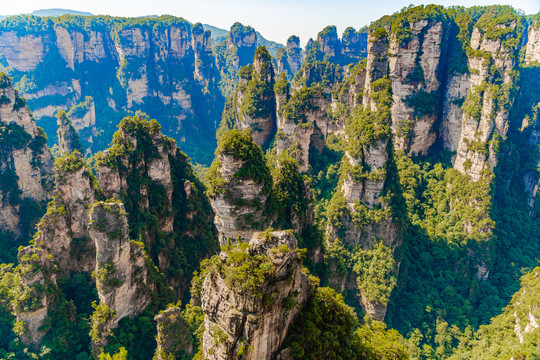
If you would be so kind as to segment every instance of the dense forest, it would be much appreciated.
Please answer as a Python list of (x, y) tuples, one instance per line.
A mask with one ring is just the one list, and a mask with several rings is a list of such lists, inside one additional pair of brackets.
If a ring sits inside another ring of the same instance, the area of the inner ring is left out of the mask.
[(254, 28), (237, 23), (217, 42), (203, 26), (172, 17), (129, 19), (97, 16), (11, 17), (0, 21), (0, 45), (24, 40), (41, 55), (23, 59), (13, 54), (21, 49), (0, 46), (0, 133), (0, 359), (200, 360), (227, 359), (535, 359), (540, 357), (540, 75), (540, 14), (527, 15), (509, 6), (441, 7), (412, 5), (360, 29), (347, 28), (340, 38), (335, 26), (326, 27), (302, 49), (298, 36), (291, 36), (284, 48), (261, 42)]

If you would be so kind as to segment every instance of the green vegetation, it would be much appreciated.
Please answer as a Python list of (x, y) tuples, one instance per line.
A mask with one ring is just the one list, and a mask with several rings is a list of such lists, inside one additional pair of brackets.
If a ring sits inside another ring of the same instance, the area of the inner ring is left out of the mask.
[(201, 261), (201, 273), (197, 273), (192, 283), (192, 295), (199, 297), (202, 283), (209, 273), (216, 272), (220, 274), (228, 287), (261, 298), (263, 297), (262, 287), (276, 268), (268, 256), (251, 251), (250, 244), (241, 241), (239, 244), (233, 245), (229, 244), (222, 249), (227, 255), (225, 260), (220, 259), (219, 255), (214, 255), (211, 259)]
[(356, 252), (355, 257), (356, 257), (353, 271), (358, 274), (357, 281), (359, 287), (368, 300), (376, 303), (386, 305), (390, 297), (392, 291), (396, 285), (397, 266), (392, 254), (392, 250), (384, 245), (380, 242), (369, 250), (360, 250)]
[(303, 87), (293, 93), (290, 99), (280, 110), (280, 115), (284, 117), (287, 122), (298, 124), (306, 122), (306, 113), (310, 110), (314, 110), (318, 108), (314, 103), (317, 98), (326, 98), (320, 85), (315, 87)]
[(274, 222), (274, 226), (285, 229), (289, 229), (294, 227), (292, 222), (295, 218), (299, 220), (305, 217), (308, 210), (308, 200), (305, 188), (304, 177), (299, 173), (297, 161), (291, 157), (281, 156), (276, 162), (272, 169), (273, 185), (273, 191), (274, 197), (279, 208), (274, 210), (279, 214), (279, 218)]
[[(471, 338), (464, 338), (458, 347), (458, 351), (449, 359), (476, 358), (505, 358), (532, 359), (537, 358), (540, 354), (538, 343), (540, 336), (540, 328), (532, 326), (526, 331), (526, 327), (539, 318), (538, 308), (539, 304), (538, 297), (540, 290), (540, 268), (537, 267), (521, 278), (521, 289), (513, 296), (509, 305), (505, 307), (502, 314), (492, 319), (488, 325), (483, 325)], [(518, 338), (517, 331), (521, 333), (522, 338)]]
[(263, 183), (264, 187), (261, 191), (262, 194), (269, 194), (272, 188), (272, 180), (270, 172), (266, 164), (266, 160), (260, 146), (255, 144), (249, 132), (234, 129), (227, 132), (220, 137), (216, 151), (216, 158), (212, 164), (208, 172), (208, 179), (210, 186), (208, 190), (208, 195), (212, 197), (223, 193), (227, 196), (226, 192), (227, 188), (227, 181), (223, 179), (218, 169), (221, 164), (219, 160), (220, 156), (231, 156), (244, 162), (243, 166), (234, 174), (234, 178), (241, 179), (251, 179), (258, 183)]
[(378, 29), (385, 27), (390, 29), (390, 36), (394, 38), (399, 45), (403, 46), (412, 40), (412, 35), (411, 25), (422, 20), (428, 20), (432, 22), (438, 22), (443, 21), (447, 18), (445, 12), (442, 6), (434, 5), (421, 5), (415, 7), (411, 5), (400, 12), (391, 16), (385, 16), (370, 25), (370, 32), (377, 32), (371, 35), (381, 39), (384, 35), (384, 31)]
[[(186, 155), (178, 150), (174, 140), (160, 134), (160, 125), (155, 121), (136, 116), (125, 118), (119, 125), (119, 131), (115, 133), (113, 143), (107, 154), (98, 156), (98, 166), (107, 166), (126, 180), (127, 187), (120, 192), (120, 199), (124, 204), (127, 213), (131, 239), (141, 239), (149, 255), (155, 264), (160, 264), (159, 257), (168, 258), (168, 266), (160, 268), (168, 280), (183, 279), (175, 284), (189, 283), (191, 275), (198, 267), (198, 261), (217, 249), (216, 231), (210, 217), (211, 209), (208, 199), (204, 197), (205, 187), (194, 175)], [(146, 165), (161, 156), (158, 149), (164, 149), (165, 161), (169, 161), (171, 167), (172, 197), (168, 199), (165, 187), (159, 182), (151, 178)], [(165, 233), (160, 229), (166, 219), (173, 219), (173, 233)], [(148, 202), (148, 207), (142, 206), (144, 197)], [(188, 194), (188, 185), (192, 192)], [(135, 139), (137, 146), (133, 145)], [(181, 292), (180, 288), (174, 290)]]
[(318, 288), (315, 294), (300, 313), (291, 330), (287, 345), (291, 348), (293, 359), (318, 359), (327, 357), (333, 359), (407, 359), (407, 354), (402, 344), (402, 339), (396, 331), (386, 331), (384, 324), (370, 322), (358, 328), (358, 320), (352, 308), (345, 304), (341, 295), (336, 293), (331, 288)]

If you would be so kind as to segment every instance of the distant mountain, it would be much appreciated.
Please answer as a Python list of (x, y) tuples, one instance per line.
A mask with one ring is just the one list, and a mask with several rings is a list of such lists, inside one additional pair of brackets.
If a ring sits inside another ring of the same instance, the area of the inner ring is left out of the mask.
[[(92, 16), (93, 14), (92, 13), (74, 10), (68, 9), (55, 8), (51, 9), (44, 9), (36, 10), (30, 13), (24, 14), (26, 15), (43, 16), (41, 17), (52, 16), (61, 16), (66, 14), (73, 15), (88, 16)], [(0, 20), (1, 20), (8, 17), (13, 15), (0, 15)]]
[(55, 8), (51, 9), (42, 9), (33, 11), (30, 15), (41, 16), (61, 16), (66, 14), (73, 15), (88, 16), (92, 16), (93, 14), (92, 13), (74, 10), (68, 9)]
[[(212, 47), (222, 42), (228, 35), (229, 31), (224, 29), (218, 28), (214, 26), (206, 24), (203, 24), (203, 29), (211, 31), (212, 35), (211, 34), (211, 39)], [(271, 55), (274, 56), (279, 48), (284, 48), (284, 45), (266, 39), (258, 32), (256, 32), (258, 41), (258, 45), (262, 46), (266, 46)]]

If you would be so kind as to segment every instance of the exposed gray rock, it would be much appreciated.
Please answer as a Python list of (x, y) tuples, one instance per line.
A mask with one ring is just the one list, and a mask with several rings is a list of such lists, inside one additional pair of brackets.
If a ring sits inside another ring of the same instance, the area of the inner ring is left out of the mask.
[[(205, 331), (203, 335), (202, 350), (205, 357), (210, 360), (217, 359), (276, 359), (289, 328), (302, 306), (307, 300), (310, 293), (310, 284), (306, 275), (301, 270), (301, 261), (296, 253), (297, 242), (291, 232), (260, 233), (254, 234), (246, 251), (250, 256), (261, 255), (272, 264), (273, 270), (266, 274), (264, 280), (255, 292), (240, 289), (227, 285), (227, 279), (217, 271), (211, 271), (205, 278), (201, 294), (202, 308), (205, 315), (204, 323)], [(226, 262), (227, 254), (223, 252), (220, 256), (221, 261)]]

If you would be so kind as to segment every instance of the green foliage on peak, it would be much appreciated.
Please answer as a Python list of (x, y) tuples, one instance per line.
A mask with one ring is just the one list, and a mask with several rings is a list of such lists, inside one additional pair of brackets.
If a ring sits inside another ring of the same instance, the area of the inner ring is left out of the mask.
[(296, 124), (304, 123), (306, 120), (306, 113), (310, 110), (315, 110), (317, 107), (315, 101), (317, 99), (326, 97), (321, 86), (313, 86), (311, 87), (303, 87), (294, 92), (289, 100), (280, 110), (280, 115), (288, 122)]
[(80, 153), (76, 151), (77, 152), (66, 153), (59, 157), (55, 159), (55, 171), (59, 174), (63, 174), (77, 171), (84, 167), (84, 162)]
[(236, 129), (229, 131), (222, 136), (218, 142), (218, 146), (216, 150), (216, 155), (225, 155), (232, 156), (241, 160), (258, 162), (262, 161), (264, 155), (259, 147), (254, 142), (249, 132)]
[(241, 168), (234, 174), (234, 178), (241, 179), (251, 179), (258, 183), (264, 183), (262, 194), (269, 194), (272, 187), (272, 178), (263, 153), (261, 147), (255, 143), (249, 131), (242, 131), (234, 129), (226, 132), (220, 137), (216, 151), (216, 158), (212, 164), (208, 173), (208, 178), (210, 185), (207, 193), (211, 196), (215, 196), (226, 191), (227, 183), (222, 177), (218, 170), (221, 164), (219, 159), (221, 155), (230, 156), (235, 158), (244, 162)]
[(209, 259), (202, 261), (200, 272), (195, 274), (192, 284), (192, 293), (196, 298), (200, 298), (201, 287), (203, 282), (209, 274), (214, 272), (220, 274), (229, 289), (236, 290), (263, 299), (262, 285), (268, 282), (270, 276), (274, 273), (275, 267), (270, 256), (252, 251), (249, 243), (241, 242), (237, 244), (233, 245), (230, 243), (222, 248), (223, 257), (219, 255), (215, 255)]
[[(161, 265), (160, 270), (169, 281), (175, 281), (177, 293), (182, 293), (190, 279), (193, 272), (198, 266), (199, 261), (217, 248), (215, 228), (211, 220), (211, 207), (205, 195), (205, 187), (194, 175), (186, 155), (179, 150), (173, 140), (161, 134), (159, 122), (153, 120), (149, 120), (142, 116), (126, 117), (119, 125), (119, 129), (115, 134), (112, 145), (106, 153), (98, 156), (98, 166), (108, 166), (126, 181), (126, 187), (121, 189), (119, 196), (125, 207), (127, 213), (131, 239), (142, 239), (149, 255), (155, 264)], [(168, 197), (164, 185), (149, 175), (148, 164), (158, 157), (170, 163), (172, 186), (172, 197)], [(169, 234), (162, 231), (162, 222), (172, 218), (173, 231)], [(168, 265), (165, 269), (159, 260), (161, 256), (168, 258)], [(148, 201), (148, 207), (141, 205)]]
[(299, 173), (297, 160), (282, 154), (277, 160), (272, 169), (273, 185), (273, 193), (278, 207), (275, 211), (280, 215), (274, 224), (277, 228), (289, 229), (294, 227), (292, 223), (294, 216), (298, 217), (305, 216), (308, 209), (308, 202), (310, 201), (305, 194), (305, 183), (306, 179)]
[(336, 26), (332, 25), (328, 26), (326, 26), (323, 30), (319, 32), (317, 37), (320, 38), (325, 38), (329, 37), (333, 38), (337, 40), (338, 37), (337, 30)]
[(276, 95), (284, 95), (288, 96), (290, 89), (290, 85), (287, 80), (285, 73), (281, 73), (278, 78), (274, 85), (274, 91)]
[(254, 29), (250, 26), (245, 26), (239, 22), (236, 22), (231, 26), (230, 31), (233, 35), (234, 36), (241, 36), (250, 35), (254, 33)]
[(384, 28), (394, 37), (398, 44), (402, 46), (412, 40), (412, 35), (411, 26), (415, 23), (422, 20), (428, 20), (433, 22), (442, 21), (446, 18), (444, 8), (441, 6), (432, 4), (426, 6), (422, 5), (414, 7), (412, 5), (403, 9), (399, 12), (393, 15), (385, 16), (371, 24), (370, 29), (370, 33), (377, 38), (381, 38), (384, 32), (379, 28)]

